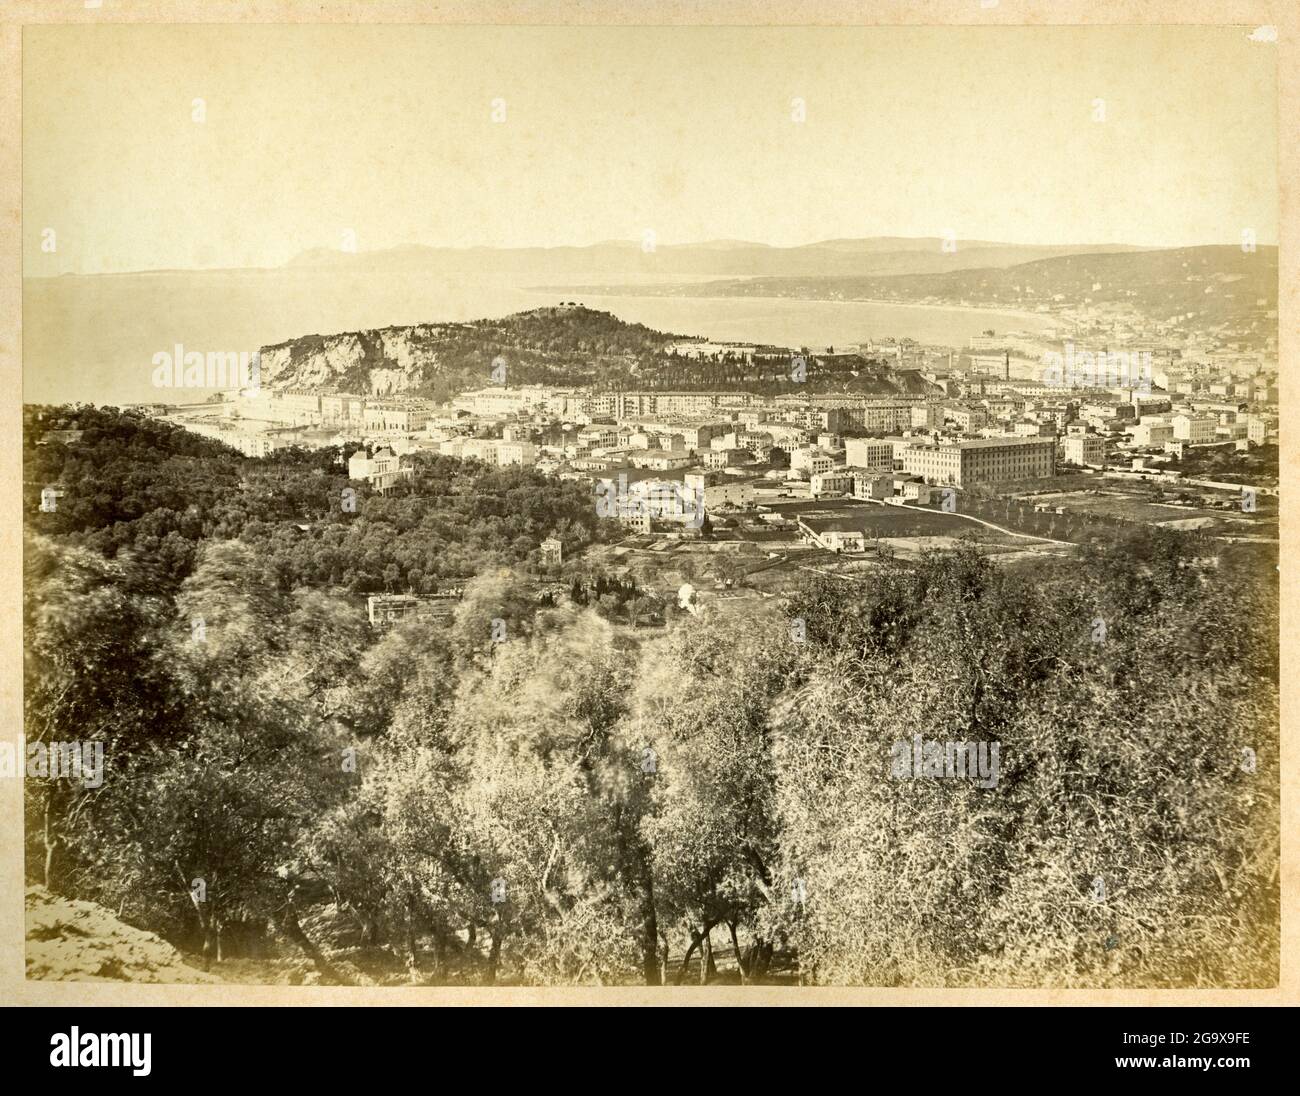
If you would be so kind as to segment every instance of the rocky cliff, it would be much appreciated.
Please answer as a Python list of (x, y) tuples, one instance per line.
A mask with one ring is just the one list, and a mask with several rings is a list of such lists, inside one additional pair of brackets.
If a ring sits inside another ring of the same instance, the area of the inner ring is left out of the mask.
[(261, 382), (275, 389), (331, 389), (367, 395), (386, 395), (419, 390), (438, 370), (440, 345), (446, 338), (446, 330), (433, 324), (322, 336), (313, 335), (261, 348)]

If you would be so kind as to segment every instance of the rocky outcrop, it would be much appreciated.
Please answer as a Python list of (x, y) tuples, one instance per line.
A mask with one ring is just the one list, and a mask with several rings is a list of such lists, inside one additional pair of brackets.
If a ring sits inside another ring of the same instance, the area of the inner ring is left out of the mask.
[(388, 395), (416, 390), (438, 367), (438, 345), (444, 331), (437, 326), (421, 325), (323, 336), (313, 335), (261, 348), (261, 383), (275, 390), (298, 389), (315, 390), (332, 389), (366, 395)]
[(155, 983), (215, 983), (221, 980), (188, 964), (177, 950), (157, 935), (127, 925), (100, 904), (58, 897), (39, 885), (28, 888), (25, 897), (26, 929), (26, 973), (28, 979), (60, 981), (113, 981)]

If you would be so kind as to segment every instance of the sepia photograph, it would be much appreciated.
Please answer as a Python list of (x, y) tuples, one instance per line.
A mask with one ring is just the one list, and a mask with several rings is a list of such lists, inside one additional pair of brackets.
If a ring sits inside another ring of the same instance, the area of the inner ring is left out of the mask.
[[(615, 988), (719, 1004), (836, 990), (1276, 991), (1282, 982), (1281, 453), (1280, 297), (1281, 151), (1296, 135), (1280, 105), (1279, 26), (1222, 21), (1061, 24), (985, 0), (934, 6), (948, 17), (888, 25), (688, 24), (651, 18), (401, 21), (248, 19), (151, 21), (82, 0), (13, 27), (21, 137), (11, 169), (21, 189), (21, 335), (11, 394), (22, 511), (13, 522), (15, 714), (0, 760), (23, 805), (6, 838), (21, 855), (20, 981), (274, 991), (284, 1004), (309, 988), (566, 991), (589, 1004)], [(77, 1064), (77, 1029), (53, 1050), (51, 1065)]]

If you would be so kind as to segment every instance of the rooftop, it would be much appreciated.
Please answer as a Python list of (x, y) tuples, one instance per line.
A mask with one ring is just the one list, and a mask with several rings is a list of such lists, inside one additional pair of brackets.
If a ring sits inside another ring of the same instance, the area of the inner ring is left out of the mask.
[(996, 448), (1029, 445), (1047, 446), (1056, 444), (1054, 438), (1040, 438), (1021, 436), (1006, 436), (990, 438), (964, 440), (953, 442), (914, 442), (911, 448), (932, 450)]

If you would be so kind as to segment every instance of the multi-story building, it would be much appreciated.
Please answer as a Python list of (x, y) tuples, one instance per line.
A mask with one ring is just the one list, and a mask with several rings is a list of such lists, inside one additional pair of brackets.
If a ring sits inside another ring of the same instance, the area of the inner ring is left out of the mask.
[[(933, 402), (912, 405), (909, 410), (909, 427), (930, 430), (939, 429), (943, 424), (943, 405)], [(897, 426), (892, 426), (887, 429), (897, 429)]]
[(810, 479), (811, 494), (813, 498), (831, 495), (853, 494), (854, 486), (854, 477), (853, 473), (840, 470), (832, 470), (812, 475)]
[(1069, 435), (1063, 439), (1064, 461), (1082, 467), (1104, 467), (1106, 454), (1106, 438), (1096, 434)]
[(619, 432), (616, 426), (602, 424), (594, 424), (579, 431), (577, 435), (577, 445), (580, 450), (603, 450), (615, 447), (619, 444)]
[(1214, 441), (1215, 437), (1216, 420), (1208, 417), (1196, 417), (1185, 415), (1176, 415), (1172, 418), (1173, 434), (1174, 440), (1184, 440), (1192, 444), (1202, 444)]
[(868, 474), (854, 474), (853, 496), (860, 500), (868, 500), (881, 501), (890, 498), (894, 495), (894, 477), (890, 475)]
[(790, 456), (790, 466), (792, 471), (803, 471), (810, 475), (817, 474), (831, 470), (834, 466), (835, 462), (831, 455), (817, 448), (806, 447), (794, 450)]
[(706, 511), (720, 507), (749, 508), (755, 500), (753, 482), (714, 475), (703, 472), (688, 472), (683, 477), (685, 486), (698, 497), (703, 497)]
[(745, 430), (736, 434), (736, 441), (738, 446), (756, 452), (770, 449), (774, 442), (772, 435), (764, 431)]
[(342, 393), (323, 393), (321, 397), (321, 422), (327, 425), (340, 425), (364, 422), (365, 397)]
[(540, 548), (541, 563), (546, 566), (559, 566), (562, 561), (562, 541), (558, 538), (553, 536), (541, 541)]
[(982, 406), (971, 404), (949, 404), (945, 410), (946, 418), (954, 423), (964, 431), (974, 431), (987, 424), (988, 420), (988, 410)]
[(616, 479), (601, 479), (596, 486), (598, 505), (608, 511), (604, 516), (614, 517), (634, 527), (648, 531), (648, 519), (679, 523), (698, 528), (704, 517), (705, 503), (695, 489), (683, 483), (670, 480), (644, 479), (627, 484), (625, 476), (621, 475)]
[(708, 469), (722, 469), (742, 465), (748, 463), (752, 460), (752, 454), (750, 450), (743, 448), (736, 447), (724, 449), (711, 449), (703, 451), (698, 454), (698, 460)]
[(492, 465), (497, 463), (497, 448), (501, 444), (497, 439), (465, 438), (461, 443), (459, 456), (463, 459), (476, 459)]
[(373, 489), (381, 493), (388, 489), (400, 480), (412, 476), (413, 468), (402, 465), (399, 458), (389, 448), (381, 448), (368, 457), (364, 449), (353, 454), (349, 461), (349, 479), (368, 481)]
[(920, 405), (914, 402), (869, 403), (862, 408), (862, 422), (853, 424), (871, 432), (890, 432), (904, 430), (913, 426), (913, 411), (919, 406), (936, 406), (934, 405)]
[(888, 472), (892, 471), (894, 466), (894, 444), (887, 439), (871, 438), (850, 438), (845, 440), (845, 459), (848, 466), (869, 471)]
[(554, 405), (559, 395), (554, 389), (538, 385), (514, 387), (490, 387), (461, 393), (452, 401), (454, 407), (461, 408), (481, 417), (506, 417), (534, 411), (543, 411)]
[(903, 472), (918, 475), (930, 483), (961, 485), (1050, 477), (1056, 473), (1056, 443), (1054, 439), (1006, 438), (992, 438), (951, 443), (930, 443), (910, 444), (902, 453)]
[(366, 404), (363, 414), (363, 428), (369, 434), (407, 434), (423, 429), (430, 416), (428, 408), (397, 401), (371, 401)]
[(321, 420), (321, 396), (317, 393), (304, 390), (285, 390), (276, 394), (276, 400), (283, 409), (282, 421), (303, 425), (312, 425), (319, 424)]
[(674, 428), (681, 434), (685, 447), (692, 450), (709, 448), (712, 438), (731, 429), (730, 424), (714, 423), (687, 425)]
[(751, 393), (698, 391), (700, 392), (622, 392), (613, 395), (613, 416), (619, 420), (636, 419), (666, 415), (689, 415), (698, 416), (710, 415), (724, 407), (740, 408), (748, 406), (757, 399)]
[(1076, 405), (1069, 404), (1062, 406), (1041, 406), (1036, 409), (1035, 416), (1040, 422), (1052, 424), (1059, 430), (1063, 430), (1076, 417)]
[(516, 465), (532, 465), (537, 460), (537, 447), (533, 443), (521, 440), (515, 441), (503, 441), (496, 445), (496, 460), (499, 466)]
[(1134, 444), (1141, 447), (1162, 446), (1167, 442), (1173, 440), (1173, 425), (1157, 418), (1152, 421), (1146, 421), (1127, 428), (1127, 432), (1131, 434)]

